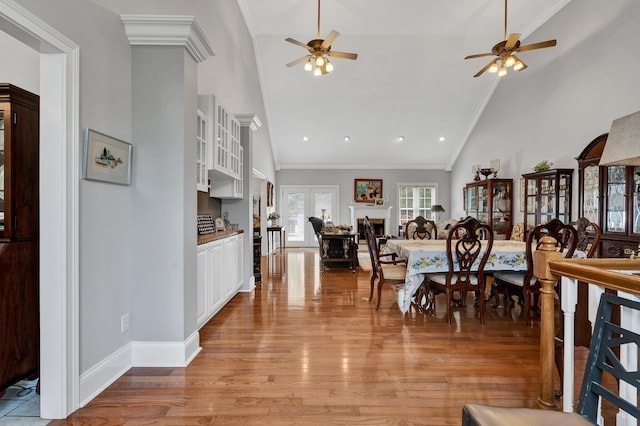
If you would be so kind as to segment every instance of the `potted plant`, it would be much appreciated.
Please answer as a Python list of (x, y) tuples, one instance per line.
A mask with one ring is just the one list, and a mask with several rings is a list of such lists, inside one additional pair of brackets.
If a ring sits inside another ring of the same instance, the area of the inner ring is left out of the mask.
[(270, 223), (270, 226), (277, 226), (277, 221), (280, 217), (280, 215), (276, 212), (274, 211), (270, 213), (269, 214), (267, 218)]
[(553, 165), (553, 163), (546, 160), (544, 160), (534, 166), (534, 171), (537, 172), (546, 171), (550, 170)]

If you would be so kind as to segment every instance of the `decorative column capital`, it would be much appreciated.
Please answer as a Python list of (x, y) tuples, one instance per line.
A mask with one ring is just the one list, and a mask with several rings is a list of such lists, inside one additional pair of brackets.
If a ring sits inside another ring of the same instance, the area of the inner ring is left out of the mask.
[(196, 62), (202, 62), (215, 54), (214, 50), (194, 16), (156, 15), (121, 15), (121, 19), (124, 25), (126, 34), (131, 45), (160, 46), (184, 46)]

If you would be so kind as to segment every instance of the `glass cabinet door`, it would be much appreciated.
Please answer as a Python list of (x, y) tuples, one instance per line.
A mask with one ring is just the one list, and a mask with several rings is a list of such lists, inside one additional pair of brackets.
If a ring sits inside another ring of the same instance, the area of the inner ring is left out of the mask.
[(4, 118), (4, 111), (0, 104), (0, 231), (4, 231), (4, 203), (5, 199), (4, 180), (4, 167), (5, 145), (4, 127), (5, 123)]
[(570, 195), (571, 175), (561, 174), (558, 176), (557, 201), (557, 212), (556, 217), (564, 223), (569, 223), (571, 219), (570, 216), (570, 207), (571, 199)]
[(471, 216), (476, 217), (476, 187), (469, 187), (467, 193), (467, 203), (466, 210), (468, 215)]
[(583, 216), (589, 220), (589, 221), (600, 225), (599, 214), (599, 201), (600, 197), (599, 190), (599, 173), (600, 167), (596, 164), (591, 164), (584, 168), (583, 173), (583, 183), (582, 208)]
[(626, 185), (625, 166), (610, 166), (607, 170), (607, 195), (605, 210), (605, 226), (606, 232), (625, 232), (626, 225), (625, 208), (625, 189)]
[(526, 197), (525, 201), (526, 205), (526, 224), (534, 225), (539, 222), (536, 220), (538, 205), (537, 199), (538, 195), (537, 190), (538, 186), (537, 182), (537, 178), (527, 178), (525, 183), (526, 189)]
[(478, 203), (478, 212), (477, 219), (482, 222), (488, 223), (488, 214), (489, 210), (488, 206), (489, 202), (489, 197), (487, 185), (479, 185), (477, 189), (478, 193), (477, 195)]
[(640, 234), (640, 166), (636, 166), (633, 171), (634, 171), (633, 179), (634, 183), (632, 190), (633, 191), (631, 199), (633, 200), (633, 221), (632, 230), (631, 230), (633, 234)]

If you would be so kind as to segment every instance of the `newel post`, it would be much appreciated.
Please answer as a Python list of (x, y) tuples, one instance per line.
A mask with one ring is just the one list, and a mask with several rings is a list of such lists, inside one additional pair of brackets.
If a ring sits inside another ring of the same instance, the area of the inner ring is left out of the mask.
[(558, 278), (551, 273), (548, 262), (562, 259), (562, 255), (557, 249), (555, 239), (549, 236), (541, 238), (539, 249), (534, 252), (534, 274), (539, 280), (541, 284), (541, 291), (540, 352), (540, 389), (537, 403), (542, 408), (555, 408), (554, 385), (554, 354), (555, 350), (554, 309), (554, 288)]

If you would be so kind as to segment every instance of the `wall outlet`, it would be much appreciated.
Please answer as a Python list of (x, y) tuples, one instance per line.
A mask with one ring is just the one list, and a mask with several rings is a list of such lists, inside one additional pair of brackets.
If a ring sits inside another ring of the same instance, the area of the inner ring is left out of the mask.
[(129, 328), (129, 313), (127, 313), (121, 316), (121, 333), (125, 333)]

